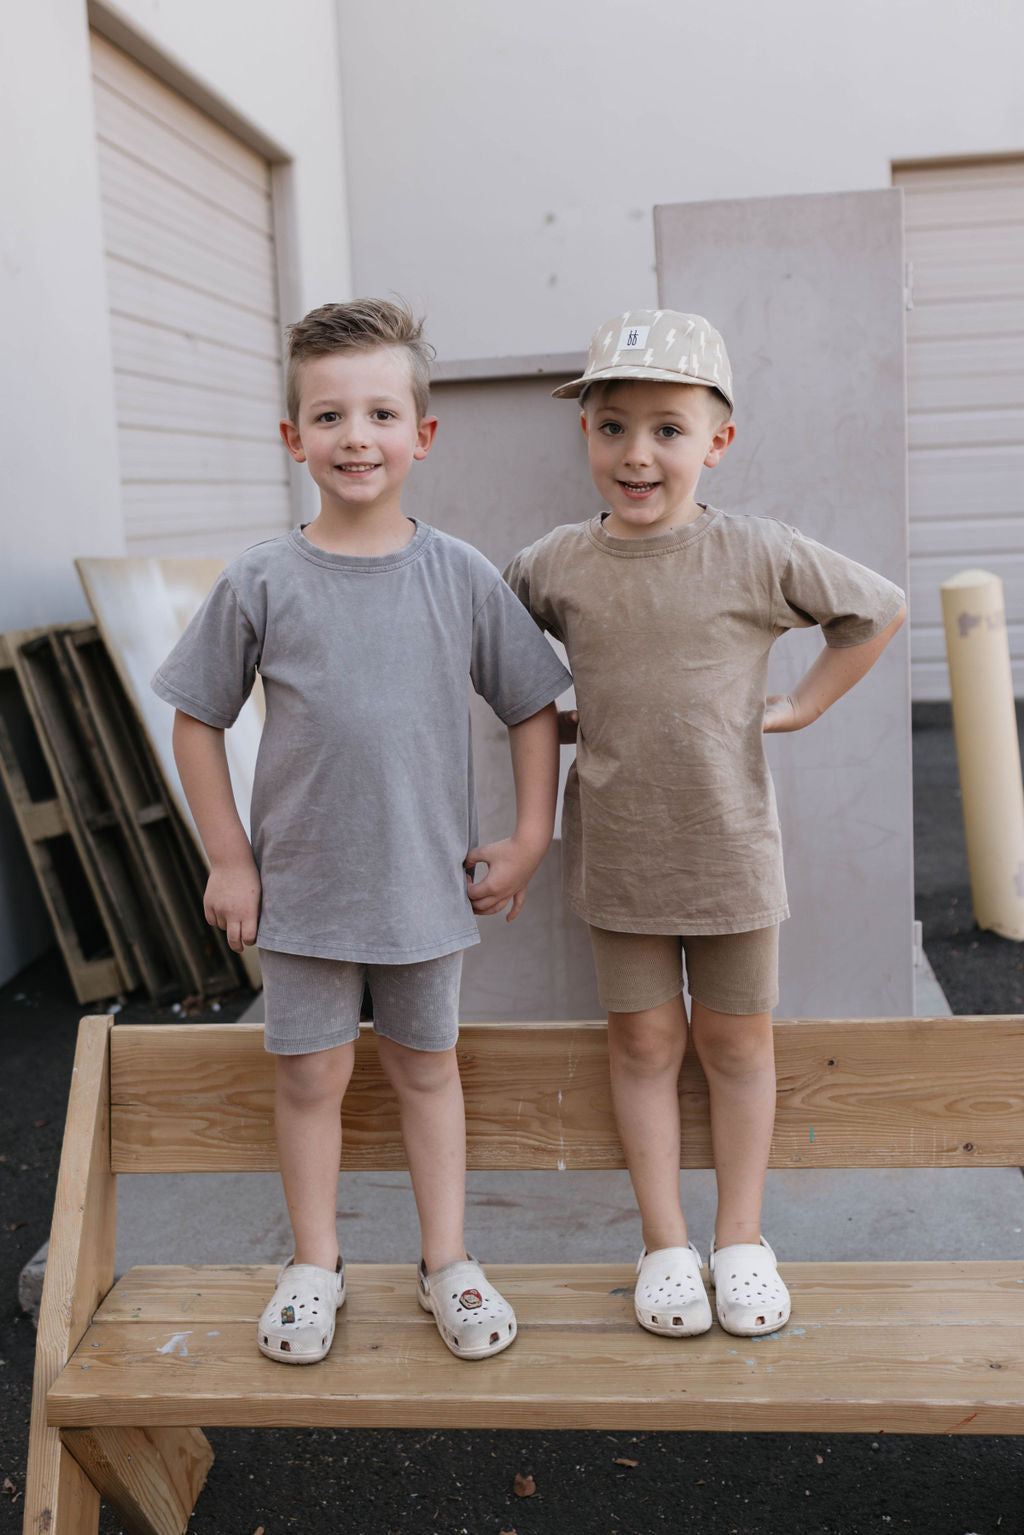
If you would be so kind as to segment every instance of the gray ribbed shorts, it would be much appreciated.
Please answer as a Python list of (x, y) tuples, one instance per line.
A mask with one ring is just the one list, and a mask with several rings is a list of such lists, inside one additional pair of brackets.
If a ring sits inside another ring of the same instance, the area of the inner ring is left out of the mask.
[(273, 1054), (294, 1055), (327, 1050), (357, 1039), (364, 985), (368, 985), (373, 1001), (373, 1030), (400, 1044), (425, 1052), (451, 1049), (457, 1041), (462, 951), (420, 963), (388, 965), (366, 964), (260, 949), (266, 1016), (264, 1041), (266, 1050)]

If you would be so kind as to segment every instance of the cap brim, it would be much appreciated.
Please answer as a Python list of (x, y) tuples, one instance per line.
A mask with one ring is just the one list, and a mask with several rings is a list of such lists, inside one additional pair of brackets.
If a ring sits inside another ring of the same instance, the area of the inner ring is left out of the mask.
[(680, 373), (676, 370), (668, 370), (649, 367), (630, 367), (626, 365), (617, 365), (574, 380), (552, 391), (552, 398), (577, 398), (588, 385), (620, 379), (637, 379), (645, 381), (697, 385), (717, 390), (732, 409), (735, 404), (721, 384), (712, 379)]
[(552, 392), (551, 398), (577, 398), (584, 388), (591, 380), (584, 378), (580, 378), (559, 387)]

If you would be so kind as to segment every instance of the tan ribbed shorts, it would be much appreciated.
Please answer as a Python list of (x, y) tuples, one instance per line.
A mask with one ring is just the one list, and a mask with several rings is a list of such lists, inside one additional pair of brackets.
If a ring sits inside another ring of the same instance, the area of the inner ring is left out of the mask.
[(769, 1011), (778, 1003), (778, 925), (734, 934), (683, 936), (639, 934), (606, 930), (590, 926), (601, 1004), (611, 1012), (639, 1012), (661, 1005), (682, 991), (684, 968), (689, 996), (712, 1010), (739, 1016)]
[(314, 1053), (356, 1040), (365, 985), (373, 998), (373, 1031), (411, 1049), (435, 1052), (453, 1048), (458, 1038), (462, 951), (428, 961), (405, 964), (367, 964), (259, 949), (266, 1011), (264, 1043), (268, 1053), (287, 1055)]

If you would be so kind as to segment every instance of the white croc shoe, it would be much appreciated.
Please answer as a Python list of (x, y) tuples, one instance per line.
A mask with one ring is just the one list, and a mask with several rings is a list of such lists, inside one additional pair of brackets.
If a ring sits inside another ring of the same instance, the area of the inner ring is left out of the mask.
[(700, 1253), (691, 1242), (688, 1247), (668, 1247), (649, 1252), (643, 1249), (637, 1264), (637, 1278), (634, 1293), (635, 1312), (639, 1324), (647, 1330), (664, 1336), (694, 1336), (705, 1332), (712, 1326), (712, 1311), (702, 1278)]
[(345, 1277), (343, 1261), (339, 1258), (336, 1271), (308, 1264), (295, 1264), (291, 1258), (281, 1267), (275, 1292), (262, 1313), (258, 1326), (258, 1347), (265, 1356), (283, 1363), (304, 1364), (319, 1362), (328, 1354), (334, 1336), (337, 1311), (345, 1301)]
[(754, 1336), (779, 1330), (789, 1320), (791, 1303), (788, 1290), (778, 1273), (774, 1251), (762, 1237), (759, 1244), (732, 1244), (717, 1251), (713, 1241), (709, 1263), (712, 1283), (715, 1288), (718, 1320), (725, 1331), (738, 1336)]
[(497, 1353), (509, 1346), (516, 1336), (517, 1324), (513, 1308), (487, 1279), (481, 1266), (471, 1257), (445, 1265), (428, 1274), (421, 1259), (418, 1274), (417, 1297), (421, 1307), (433, 1314), (442, 1339), (452, 1353), (463, 1359), (481, 1359)]

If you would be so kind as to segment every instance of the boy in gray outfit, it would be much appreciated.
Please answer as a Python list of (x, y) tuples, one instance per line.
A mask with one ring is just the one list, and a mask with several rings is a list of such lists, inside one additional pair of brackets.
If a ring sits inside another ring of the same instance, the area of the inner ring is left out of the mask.
[[(258, 1324), (260, 1351), (279, 1362), (310, 1363), (326, 1356), (346, 1289), (335, 1224), (341, 1102), (352, 1071), (364, 983), (370, 986), (380, 1058), (397, 1095), (422, 1236), (417, 1294), (452, 1353), (474, 1360), (508, 1347), (517, 1331), (513, 1311), (463, 1245), (466, 1127), (455, 1051), (462, 949), (479, 941), (473, 913), (516, 916), (552, 834), (557, 778), (556, 698), (569, 676), (492, 565), (470, 546), (403, 515), (400, 491), (413, 463), (428, 454), (438, 421), (427, 413), (429, 350), (412, 315), (398, 304), (369, 300), (317, 309), (291, 329), (285, 445), (320, 489), (320, 514), (305, 527), (253, 547), (228, 566), (153, 682), (157, 693), (176, 708), (175, 751), (181, 779), (211, 866), (204, 911), (237, 951), (258, 943), (265, 987), (267, 1049), (277, 1057), (276, 1124), (279, 1160), (296, 1247)], [(518, 808), (515, 831), (503, 840), (477, 847), (468, 710), (470, 681), (508, 726)], [(266, 695), (266, 719), (253, 786), (251, 844), (234, 805), (222, 742), (259, 670)], [(471, 883), (476, 864), (488, 865), (487, 878)]]

